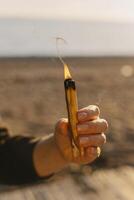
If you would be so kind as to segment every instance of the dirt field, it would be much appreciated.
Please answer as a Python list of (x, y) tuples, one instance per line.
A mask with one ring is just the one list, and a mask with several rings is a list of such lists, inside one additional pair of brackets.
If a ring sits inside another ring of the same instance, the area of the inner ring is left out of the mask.
[[(120, 166), (127, 164), (133, 166), (134, 164), (134, 105), (133, 107), (134, 101), (134, 73), (128, 77), (123, 76), (121, 70), (124, 65), (131, 65), (134, 71), (134, 58), (65, 58), (66, 62), (70, 65), (72, 75), (76, 82), (79, 102), (79, 108), (91, 104), (98, 104), (101, 109), (101, 115), (108, 120), (109, 124), (108, 137), (108, 141), (103, 150), (103, 156), (98, 161), (93, 164), (94, 168), (106, 167), (109, 168)], [(0, 59), (0, 113), (3, 122), (7, 123), (13, 134), (21, 134), (26, 133), (36, 135), (41, 135), (53, 132), (55, 124), (59, 118), (66, 117), (66, 109), (63, 82), (63, 67), (57, 58), (38, 58), (4, 59)]]
[[(20, 134), (24, 133), (33, 134), (48, 134), (53, 132), (55, 124), (59, 118), (66, 116), (66, 109), (63, 84), (63, 67), (57, 58), (45, 59), (31, 59), (26, 59), (0, 59), (0, 111), (3, 121), (7, 123), (14, 134)], [(111, 145), (119, 144), (121, 149), (124, 148), (130, 148), (131, 143), (133, 147), (134, 135), (134, 124), (133, 120), (134, 112), (134, 108), (133, 104), (134, 100), (134, 95), (133, 91), (134, 85), (134, 74), (130, 77), (124, 77), (121, 73), (122, 66), (126, 65), (130, 65), (134, 68), (134, 59), (132, 58), (89, 58), (72, 58), (70, 59), (65, 59), (71, 67), (71, 72), (76, 82), (77, 86), (79, 105), (80, 108), (86, 105), (93, 104), (99, 104), (102, 112), (101, 115), (109, 121), (109, 137), (108, 141), (111, 148)]]

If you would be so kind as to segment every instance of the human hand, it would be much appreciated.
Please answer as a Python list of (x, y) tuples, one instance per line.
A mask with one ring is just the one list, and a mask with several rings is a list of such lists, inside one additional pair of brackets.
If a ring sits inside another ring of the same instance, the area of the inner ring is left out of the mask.
[(60, 119), (58, 123), (56, 124), (55, 133), (55, 141), (58, 148), (60, 152), (64, 159), (68, 162), (72, 162), (80, 164), (85, 164), (90, 163), (95, 160), (98, 156), (98, 147), (101, 148), (102, 146), (106, 141), (106, 137), (104, 133), (108, 127), (108, 124), (106, 120), (102, 119), (99, 117), (100, 113), (99, 107), (92, 105), (89, 106), (79, 110), (77, 114), (78, 120), (77, 128), (79, 147), (85, 148), (84, 149), (84, 154), (85, 155), (74, 158), (73, 154), (72, 153), (72, 147), (69, 135), (69, 131), (68, 120), (65, 118)]

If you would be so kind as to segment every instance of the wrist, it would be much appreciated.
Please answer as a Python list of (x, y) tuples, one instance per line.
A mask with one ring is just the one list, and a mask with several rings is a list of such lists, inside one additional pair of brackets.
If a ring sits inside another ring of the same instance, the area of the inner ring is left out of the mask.
[(60, 170), (68, 165), (67, 161), (65, 160), (56, 143), (54, 135), (51, 135), (50, 137), (46, 139), (47, 138), (42, 138), (35, 147), (33, 155), (33, 159), (35, 168), (38, 175), (41, 176), (47, 176), (53, 173), (60, 171)]

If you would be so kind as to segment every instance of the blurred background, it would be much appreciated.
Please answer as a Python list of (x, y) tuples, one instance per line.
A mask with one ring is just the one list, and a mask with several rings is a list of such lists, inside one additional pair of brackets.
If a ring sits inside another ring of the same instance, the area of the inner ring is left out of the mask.
[(46, 183), (41, 183), (35, 186), (27, 186), (27, 188), (17, 188), (11, 192), (9, 188), (1, 183), (0, 192), (0, 196), (6, 199), (9, 190), (12, 198), (46, 200), (53, 199), (71, 199), (114, 200), (118, 199), (129, 200), (133, 200), (134, 174), (134, 99), (134, 94), (133, 92), (134, 84), (134, 1), (132, 0), (103, 0), (99, 1), (95, 0), (67, 0), (69, 1), (61, 0), (22, 0), (1, 0), (0, 13), (0, 107), (1, 123), (6, 123), (9, 127), (12, 134), (29, 134), (38, 136), (53, 133), (55, 124), (60, 117), (67, 117), (64, 93), (63, 82), (63, 68), (57, 56), (56, 41), (56, 37), (63, 37), (68, 43), (59, 42), (59, 49), (61, 55), (69, 66), (73, 77), (76, 82), (80, 109), (81, 107), (93, 104), (99, 105), (101, 109), (101, 116), (107, 119), (109, 123), (108, 138), (107, 143), (104, 147), (101, 157), (89, 166), (81, 166), (72, 165), (55, 176)]

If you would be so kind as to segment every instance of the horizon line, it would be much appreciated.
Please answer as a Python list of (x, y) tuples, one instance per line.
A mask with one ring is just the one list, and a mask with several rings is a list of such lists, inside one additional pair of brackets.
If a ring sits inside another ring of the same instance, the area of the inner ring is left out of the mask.
[(20, 16), (7, 16), (1, 15), (0, 18), (0, 20), (26, 20), (30, 21), (34, 20), (39, 21), (63, 21), (68, 22), (66, 21), (71, 22), (71, 21), (74, 22), (85, 22), (83, 23), (87, 22), (98, 23), (96, 22), (101, 23), (118, 23), (123, 24), (127, 23), (132, 24), (134, 23), (134, 20), (119, 20), (112, 18), (114, 19), (108, 18), (107, 19), (101, 18), (87, 18), (89, 19), (81, 18), (68, 18), (64, 17), (66, 18), (54, 17), (36, 17)]

